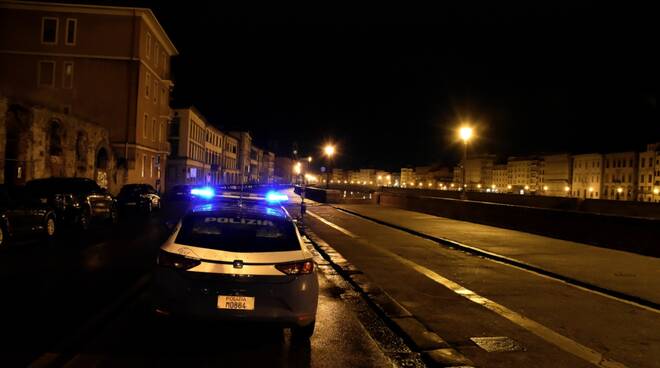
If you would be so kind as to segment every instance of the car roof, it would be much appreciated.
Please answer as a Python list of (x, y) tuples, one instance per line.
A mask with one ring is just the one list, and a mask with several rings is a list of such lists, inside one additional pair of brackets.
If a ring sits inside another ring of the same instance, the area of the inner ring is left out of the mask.
[(282, 220), (291, 220), (290, 216), (281, 206), (269, 205), (260, 201), (253, 201), (222, 200), (214, 202), (199, 204), (192, 207), (188, 214), (201, 215), (228, 216), (236, 217), (237, 216), (252, 216), (266, 218), (270, 218)]

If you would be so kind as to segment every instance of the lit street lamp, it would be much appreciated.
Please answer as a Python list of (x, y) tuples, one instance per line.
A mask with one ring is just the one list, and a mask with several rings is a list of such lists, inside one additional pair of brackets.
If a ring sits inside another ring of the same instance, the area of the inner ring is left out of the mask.
[[(467, 149), (468, 143), (473, 133), (473, 128), (466, 126), (464, 126), (459, 129), (459, 137), (463, 140), (464, 146), (463, 153), (462, 176), (462, 182), (465, 189), (466, 183), (466, 169), (467, 153)], [(461, 194), (461, 199), (466, 199), (466, 194), (464, 189)]]
[(327, 159), (326, 176), (326, 189), (330, 188), (329, 187), (329, 181), (330, 165), (332, 158), (335, 153), (335, 149), (334, 145), (330, 144), (327, 144), (324, 148), (324, 155), (325, 155)]

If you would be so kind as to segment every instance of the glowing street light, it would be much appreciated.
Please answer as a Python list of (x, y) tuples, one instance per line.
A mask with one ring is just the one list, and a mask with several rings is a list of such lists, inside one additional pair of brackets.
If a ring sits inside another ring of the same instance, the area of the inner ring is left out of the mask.
[[(468, 126), (462, 126), (459, 130), (459, 136), (461, 140), (463, 140), (464, 146), (463, 155), (462, 176), (463, 182), (464, 186), (466, 182), (466, 171), (467, 149), (468, 143), (471, 138), (473, 134), (473, 129)], [(466, 196), (465, 192), (462, 192), (461, 199), (466, 199)]]
[(310, 164), (312, 161), (312, 157), (310, 156), (308, 156), (307, 160)]
[(296, 175), (300, 175), (302, 171), (301, 167), (301, 163), (299, 162), (297, 162), (294, 166), (293, 170)]
[(332, 144), (327, 144), (324, 148), (324, 154), (326, 157), (327, 162), (326, 173), (326, 188), (329, 188), (329, 182), (328, 182), (330, 171), (330, 165), (333, 155), (334, 157), (335, 151), (335, 146)]
[(660, 189), (658, 188), (654, 188), (653, 191), (654, 194), (656, 195), (660, 194)]
[(548, 191), (548, 186), (544, 186), (543, 189), (544, 191)]

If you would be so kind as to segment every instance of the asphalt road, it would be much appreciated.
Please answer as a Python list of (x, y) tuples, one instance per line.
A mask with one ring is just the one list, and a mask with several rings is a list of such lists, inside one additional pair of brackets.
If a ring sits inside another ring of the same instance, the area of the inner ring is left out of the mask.
[[(384, 289), (428, 327), (480, 367), (660, 367), (660, 316), (658, 312), (625, 303), (545, 277), (457, 250), (447, 248), (425, 239), (339, 211), (327, 205), (310, 205), (305, 221), (306, 226)], [(491, 346), (479, 347), (474, 338), (501, 338), (487, 340)], [(499, 346), (503, 351), (486, 351)]]
[(165, 221), (177, 218), (188, 207), (186, 203), (166, 203), (162, 211), (146, 216), (138, 214), (126, 215), (118, 225), (99, 224), (86, 234), (70, 233), (52, 244), (20, 243), (0, 252), (0, 287), (4, 295), (0, 308), (0, 323), (4, 341), (0, 348), (0, 367), (39, 367), (62, 366), (73, 367), (212, 366), (353, 367), (384, 367), (396, 365), (421, 366), (419, 355), (411, 352), (398, 336), (392, 333), (349, 285), (328, 266), (320, 267), (319, 278), (321, 289), (315, 334), (308, 343), (292, 340), (288, 331), (268, 326), (189, 322), (156, 317), (152, 312), (149, 294), (149, 277), (157, 249), (167, 235)]

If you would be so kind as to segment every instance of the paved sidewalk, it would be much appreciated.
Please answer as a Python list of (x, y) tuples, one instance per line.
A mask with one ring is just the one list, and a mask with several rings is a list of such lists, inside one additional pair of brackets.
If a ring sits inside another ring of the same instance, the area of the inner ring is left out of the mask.
[[(517, 260), (560, 275), (594, 285), (602, 288), (619, 292), (655, 303), (660, 305), (660, 259), (621, 251), (613, 250), (511, 230), (461, 221), (394, 208), (375, 205), (335, 205), (335, 207), (348, 210), (374, 219), (438, 238), (446, 239)], [(584, 231), (595, 231), (589, 228)]]

